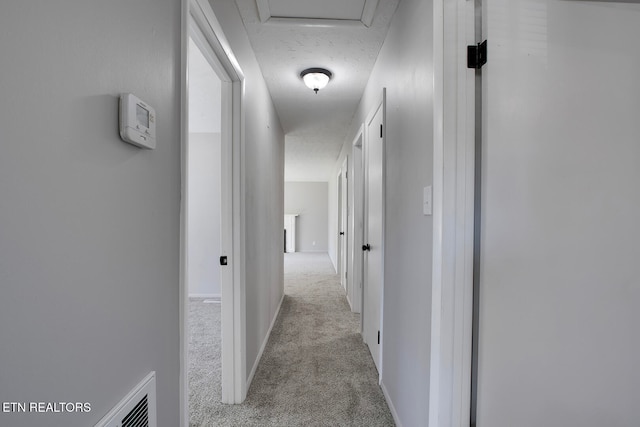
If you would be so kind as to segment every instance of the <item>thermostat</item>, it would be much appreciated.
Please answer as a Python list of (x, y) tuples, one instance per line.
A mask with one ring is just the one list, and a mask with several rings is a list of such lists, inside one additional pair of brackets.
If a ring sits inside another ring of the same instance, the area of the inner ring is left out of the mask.
[(155, 110), (136, 96), (130, 93), (125, 93), (120, 96), (119, 126), (120, 135), (123, 140), (136, 146), (143, 148), (154, 149), (156, 146), (156, 123)]

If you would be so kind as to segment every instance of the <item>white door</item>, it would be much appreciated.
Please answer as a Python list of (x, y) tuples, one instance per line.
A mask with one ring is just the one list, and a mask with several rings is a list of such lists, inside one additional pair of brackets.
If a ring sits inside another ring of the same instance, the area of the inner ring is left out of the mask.
[(349, 291), (347, 287), (347, 275), (348, 265), (347, 261), (348, 243), (348, 192), (348, 186), (347, 182), (348, 178), (348, 158), (345, 158), (343, 163), (341, 172), (340, 195), (340, 220), (339, 222), (341, 226), (339, 233), (340, 241), (340, 265), (341, 269), (340, 273), (341, 283), (348, 295)]
[(379, 372), (381, 368), (381, 316), (383, 277), (383, 194), (384, 130), (383, 126), (384, 116), (383, 102), (381, 103), (367, 123), (366, 154), (367, 158), (366, 177), (366, 185), (365, 242), (363, 246), (364, 254), (364, 284), (365, 288), (364, 325), (365, 340), (369, 347), (376, 366)]
[(529, 0), (484, 0), (483, 27), (488, 44), (488, 62), (483, 69), (482, 176), (477, 427), (638, 426), (640, 340), (637, 329), (640, 324), (640, 263), (638, 259), (640, 196), (640, 87), (640, 54), (636, 45), (640, 37), (640, 4), (636, 2)]

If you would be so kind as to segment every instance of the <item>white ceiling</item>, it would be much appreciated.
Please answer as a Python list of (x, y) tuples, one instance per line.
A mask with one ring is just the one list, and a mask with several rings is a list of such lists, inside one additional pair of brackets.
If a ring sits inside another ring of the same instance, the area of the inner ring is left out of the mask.
[[(250, 40), (268, 86), (285, 133), (285, 181), (327, 181), (348, 132), (349, 125), (358, 105), (399, 0), (236, 0)], [(333, 76), (327, 87), (316, 94), (305, 86), (300, 77), (300, 72), (309, 67), (322, 67), (331, 71)]]

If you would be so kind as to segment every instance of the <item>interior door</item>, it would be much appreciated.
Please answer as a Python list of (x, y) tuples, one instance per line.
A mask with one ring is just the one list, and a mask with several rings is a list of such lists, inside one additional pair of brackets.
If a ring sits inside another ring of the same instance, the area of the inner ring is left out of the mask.
[(367, 158), (366, 179), (366, 203), (365, 225), (366, 234), (364, 247), (364, 266), (365, 305), (364, 309), (365, 337), (377, 369), (380, 373), (381, 365), (381, 317), (383, 277), (383, 164), (384, 147), (383, 143), (384, 127), (384, 108), (382, 103), (378, 107), (367, 124), (366, 153)]
[(483, 69), (482, 172), (477, 427), (638, 426), (640, 340), (636, 329), (640, 322), (640, 264), (638, 258), (640, 195), (640, 90), (638, 41), (640, 37), (640, 3), (634, 2), (532, 0), (483, 0), (483, 28), (489, 47), (488, 62)]
[(340, 262), (341, 270), (340, 275), (341, 279), (341, 283), (348, 295), (349, 291), (347, 288), (347, 276), (348, 264), (347, 260), (348, 250), (348, 238), (349, 234), (348, 225), (348, 186), (347, 182), (348, 178), (348, 158), (345, 158), (342, 166), (341, 173), (340, 198), (341, 196), (340, 207), (340, 221), (341, 226), (340, 231), (340, 250), (341, 258)]

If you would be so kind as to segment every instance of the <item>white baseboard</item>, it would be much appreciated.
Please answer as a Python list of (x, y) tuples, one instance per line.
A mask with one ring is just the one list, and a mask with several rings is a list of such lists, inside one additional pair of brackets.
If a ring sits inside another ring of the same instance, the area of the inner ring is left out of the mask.
[(205, 298), (216, 299), (220, 300), (221, 298), (221, 294), (189, 294), (189, 298)]
[(278, 307), (272, 320), (269, 328), (264, 339), (260, 349), (253, 366), (248, 377), (246, 384), (246, 390), (249, 390), (252, 381), (260, 361), (271, 333), (276, 320), (277, 320), (284, 298), (284, 293), (279, 303)]
[(383, 382), (382, 381), (380, 385), (382, 390), (382, 391), (393, 418), (395, 423), (397, 427), (403, 427), (396, 410), (391, 399), (387, 390)]

